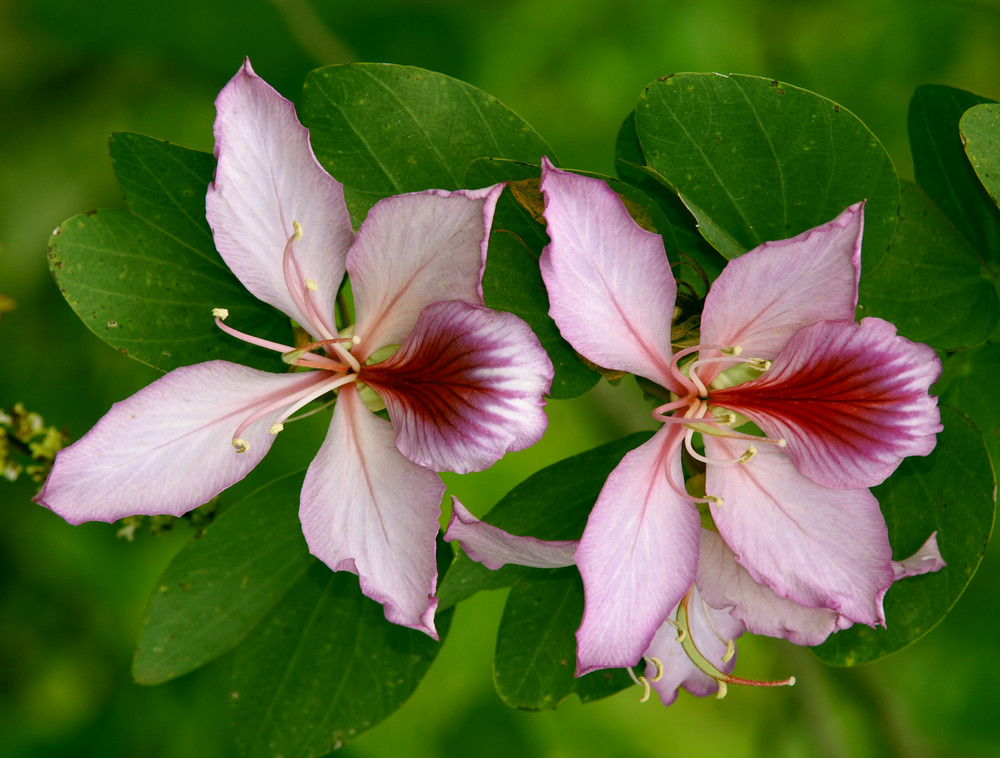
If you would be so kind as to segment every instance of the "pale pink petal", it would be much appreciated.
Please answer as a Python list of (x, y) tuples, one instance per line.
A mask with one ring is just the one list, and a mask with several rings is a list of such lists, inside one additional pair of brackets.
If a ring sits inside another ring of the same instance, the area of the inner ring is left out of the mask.
[(599, 366), (641, 375), (669, 388), (680, 389), (671, 375), (671, 334), (676, 288), (661, 236), (643, 230), (632, 219), (619, 196), (601, 180), (557, 170), (544, 158), (541, 189), (545, 197), (545, 215), (550, 242), (539, 260), (550, 302), (550, 313), (564, 338), (582, 355)]
[(392, 425), (368, 411), (352, 384), (341, 389), (327, 438), (308, 470), (303, 487), (300, 517), (310, 552), (336, 571), (347, 570), (359, 575), (362, 592), (383, 605), (386, 619), (394, 623), (417, 629), (437, 639), (434, 623), (436, 578), (435, 541), (444, 486), (435, 473), (409, 461), (395, 448)]
[(712, 394), (712, 402), (749, 417), (772, 438), (787, 440), (785, 451), (802, 473), (827, 487), (852, 488), (875, 486), (885, 480), (907, 455), (927, 455), (936, 445), (936, 434), (942, 429), (937, 401), (927, 390), (940, 374), (941, 363), (933, 349), (898, 336), (893, 325), (880, 319), (867, 318), (860, 322), (822, 322), (797, 332), (768, 372), (759, 378)]
[(936, 572), (947, 566), (940, 552), (937, 542), (937, 532), (935, 531), (913, 555), (901, 561), (892, 561), (896, 580)]
[(414, 329), (400, 349), (385, 361), (362, 368), (361, 379), (381, 395), (398, 434), (395, 444), (409, 460), (437, 471), (447, 470), (462, 473), (487, 469), (508, 451), (525, 449), (539, 440), (548, 424), (543, 401), (553, 376), (551, 363), (529, 326), (515, 315), (457, 301), (432, 304), (422, 311)]
[(494, 209), (504, 185), (497, 185), (479, 190), (448, 192), (436, 190), (390, 197), (379, 201), (369, 212), (348, 255), (347, 264), (356, 305), (357, 323), (354, 332), (362, 341), (353, 351), (362, 362), (380, 348), (402, 342), (413, 328), (421, 311), (433, 302), (456, 300), (483, 305), (481, 284)]
[(718, 533), (702, 529), (697, 585), (706, 601), (714, 608), (729, 609), (732, 616), (744, 624), (751, 633), (787, 639), (797, 645), (819, 645), (833, 632), (851, 625), (851, 622), (835, 611), (825, 608), (808, 607), (777, 596), (770, 588), (755, 581), (746, 570), (735, 561), (733, 554)]
[[(806, 606), (837, 611), (851, 621), (870, 625), (883, 624), (882, 599), (893, 578), (887, 530), (876, 499), (867, 489), (829, 489), (800, 474), (789, 459), (774, 446), (762, 443), (756, 445), (758, 452), (746, 464), (709, 463), (705, 491), (724, 500), (722, 505), (710, 507), (717, 527), (736, 558), (754, 580), (771, 588), (778, 596)], [(713, 459), (735, 459), (745, 452), (748, 442), (705, 435), (706, 454)]]
[(539, 568), (556, 568), (574, 565), (574, 555), (579, 541), (546, 541), (531, 537), (513, 535), (478, 519), (453, 496), (453, 509), (449, 525), (444, 537), (446, 541), (459, 541), (466, 554), (472, 559), (492, 570), (498, 570), (508, 563)]
[[(718, 682), (699, 670), (683, 649), (677, 637), (678, 631), (670, 622), (663, 624), (657, 632), (645, 655), (646, 659), (657, 658), (662, 666), (662, 675), (658, 681), (652, 681), (657, 672), (655, 664), (649, 663), (644, 673), (664, 705), (670, 705), (675, 701), (681, 685), (695, 696), (703, 697), (718, 691)], [(727, 662), (722, 660), (727, 651), (727, 641), (737, 639), (744, 631), (743, 625), (725, 612), (710, 607), (695, 587), (689, 600), (688, 631), (692, 640), (704, 657), (724, 673), (732, 673), (737, 659), (734, 654)], [(676, 617), (676, 607), (671, 613), (671, 618)]]
[[(215, 131), (216, 174), (207, 194), (207, 215), (220, 255), (252, 294), (279, 309), (319, 337), (322, 330), (333, 331), (333, 306), (344, 272), (346, 255), (354, 236), (341, 184), (327, 174), (312, 154), (307, 130), (298, 122), (293, 105), (254, 73), (248, 60), (217, 97)], [(294, 231), (294, 221), (301, 225), (302, 239), (293, 243), (295, 295), (290, 294), (283, 271), (284, 250)], [(316, 309), (306, 313), (301, 306), (304, 296), (312, 299)], [(316, 282), (317, 289), (306, 294), (306, 279)]]
[[(740, 346), (744, 357), (773, 360), (799, 329), (821, 320), (853, 320), (857, 303), (864, 207), (860, 203), (851, 206), (831, 221), (791, 239), (765, 243), (728, 263), (712, 286), (706, 298), (701, 325), (701, 342), (707, 345)], [(719, 367), (707, 366), (699, 373), (707, 383), (719, 372)], [(715, 350), (702, 350), (701, 358), (718, 356)]]
[[(222, 361), (214, 361), (176, 369), (114, 406), (82, 439), (59, 453), (38, 501), (73, 524), (91, 520), (113, 521), (129, 515), (182, 514), (202, 504), (242, 478), (264, 457), (275, 437), (269, 430), (284, 410), (283, 399), (322, 381), (325, 373), (273, 374)], [(233, 436), (242, 422), (260, 409), (272, 404), (279, 406), (240, 433), (248, 448), (240, 454), (233, 446)]]
[(577, 676), (598, 668), (619, 668), (636, 664), (669, 613), (693, 584), (696, 570), (700, 516), (696, 507), (673, 489), (667, 479), (668, 473), (675, 482), (683, 482), (678, 447), (683, 430), (675, 426), (665, 426), (650, 440), (626, 455), (608, 478), (591, 514), (575, 557), (585, 587), (585, 609), (582, 623), (577, 633), (578, 651)]

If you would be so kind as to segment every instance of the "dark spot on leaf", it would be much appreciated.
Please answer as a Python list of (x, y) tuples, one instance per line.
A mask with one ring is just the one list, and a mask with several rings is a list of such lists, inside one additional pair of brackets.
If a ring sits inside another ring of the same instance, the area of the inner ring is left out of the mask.
[(186, 591), (189, 591), (192, 587), (192, 585), (188, 582), (181, 582), (178, 586), (182, 589)]
[(98, 212), (97, 211), (93, 209), (85, 212), (85, 215), (89, 217), (94, 215)]
[(840, 112), (840, 106), (836, 104), (834, 104), (834, 111), (838, 113)]

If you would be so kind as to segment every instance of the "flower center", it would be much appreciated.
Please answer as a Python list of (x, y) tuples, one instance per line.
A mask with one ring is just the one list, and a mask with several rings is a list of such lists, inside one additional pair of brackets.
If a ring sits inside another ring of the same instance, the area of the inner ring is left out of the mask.
[[(262, 405), (240, 423), (233, 435), (232, 443), (238, 454), (249, 450), (249, 442), (241, 436), (251, 425), (265, 417), (283, 409), (277, 420), (269, 428), (270, 434), (277, 434), (294, 413), (317, 398), (346, 384), (357, 382), (362, 367), (350, 349), (362, 341), (358, 336), (341, 337), (332, 332), (316, 305), (316, 297), (320, 287), (315, 280), (304, 275), (294, 253), (294, 244), (302, 239), (303, 230), (299, 222), (293, 220), (293, 232), (286, 244), (283, 256), (283, 275), (288, 292), (299, 311), (307, 317), (309, 330), (318, 338), (298, 348), (260, 338), (235, 329), (224, 323), (230, 312), (224, 308), (212, 309), (216, 325), (223, 331), (239, 340), (280, 353), (282, 362), (294, 367), (320, 370), (326, 374), (304, 388), (283, 395)], [(313, 352), (323, 349), (324, 353)]]
[[(652, 414), (655, 419), (666, 424), (677, 424), (684, 430), (671, 448), (668, 460), (672, 460), (677, 448), (682, 444), (692, 458), (707, 465), (742, 465), (748, 463), (758, 452), (756, 445), (769, 444), (786, 447), (785, 439), (775, 439), (738, 432), (735, 428), (747, 423), (747, 419), (727, 409), (711, 405), (711, 391), (733, 386), (756, 378), (769, 369), (772, 362), (756, 358), (741, 358), (742, 348), (738, 346), (697, 345), (678, 351), (671, 362), (671, 376), (686, 393), (682, 396), (671, 392), (672, 400), (656, 408)], [(694, 447), (694, 437), (696, 433), (745, 441), (749, 443), (742, 453), (734, 458), (723, 459), (706, 456)], [(675, 482), (668, 463), (666, 467), (666, 476), (672, 488), (682, 497), (695, 503), (708, 503), (719, 507), (724, 503), (721, 497), (707, 494), (703, 497), (692, 496), (681, 483)], [(721, 365), (729, 365), (708, 384), (699, 376), (699, 368)], [(681, 365), (683, 358), (706, 351), (718, 351), (722, 355), (708, 358), (698, 357)]]

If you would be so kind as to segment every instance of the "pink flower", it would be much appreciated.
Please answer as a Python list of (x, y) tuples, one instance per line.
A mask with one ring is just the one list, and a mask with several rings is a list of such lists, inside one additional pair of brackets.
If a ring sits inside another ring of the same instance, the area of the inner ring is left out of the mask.
[[(690, 589), (699, 570), (701, 507), (709, 514), (738, 563), (755, 582), (802, 607), (832, 610), (845, 623), (883, 624), (882, 597), (894, 578), (885, 522), (868, 488), (883, 481), (905, 456), (929, 454), (941, 429), (936, 401), (927, 391), (941, 370), (935, 351), (897, 336), (893, 325), (871, 317), (855, 323), (863, 217), (861, 204), (850, 207), (832, 221), (788, 240), (766, 243), (729, 263), (707, 294), (701, 324), (701, 344), (673, 352), (671, 333), (676, 290), (661, 238), (636, 226), (619, 198), (604, 182), (559, 171), (543, 160), (543, 189), (550, 242), (540, 261), (554, 320), (572, 346), (594, 364), (643, 376), (667, 389), (673, 399), (653, 413), (665, 425), (645, 444), (629, 453), (610, 475), (591, 514), (575, 558), (584, 580), (586, 608), (578, 636), (578, 672), (636, 664), (669, 614)], [(706, 464), (705, 497), (688, 494), (681, 468), (681, 449)], [(737, 431), (749, 419), (767, 434), (765, 438)], [(704, 454), (693, 445), (696, 432), (704, 439)]]
[[(38, 501), (73, 523), (89, 520), (112, 521), (131, 514), (184, 514), (244, 477), (264, 456), (285, 421), (306, 404), (336, 390), (336, 404), (328, 435), (306, 474), (299, 513), (309, 549), (333, 569), (357, 572), (364, 593), (383, 604), (387, 619), (435, 636), (435, 541), (444, 486), (435, 471), (468, 472), (488, 467), (506, 452), (532, 445), (545, 431), (544, 398), (552, 378), (552, 365), (528, 326), (514, 315), (483, 308), (481, 281), (494, 207), (502, 186), (458, 192), (432, 191), (386, 198), (375, 205), (355, 236), (341, 186), (317, 162), (293, 106), (253, 73), (248, 60), (218, 97), (215, 130), (218, 167), (207, 197), (207, 215), (222, 259), (252, 294), (282, 311), (308, 332), (314, 343), (298, 348), (257, 339), (225, 325), (226, 309), (216, 309), (217, 324), (230, 335), (281, 353), (284, 363), (310, 370), (271, 374), (220, 360), (176, 369), (113, 408), (85, 437), (60, 453)], [(346, 271), (350, 276), (358, 321), (343, 337), (334, 320), (335, 301)], [(391, 424), (367, 408), (363, 388), (374, 390), (387, 409)]]
[[(824, 641), (830, 633), (850, 625), (842, 615), (831, 609), (808, 607), (779, 597), (768, 587), (757, 583), (737, 561), (718, 533), (702, 527), (696, 579), (660, 625), (642, 655), (646, 662), (644, 677), (632, 677), (643, 687), (656, 689), (664, 706), (673, 703), (681, 686), (696, 696), (725, 695), (727, 685), (776, 686), (795, 684), (794, 677), (778, 681), (755, 681), (734, 676), (736, 640), (744, 631), (784, 638), (801, 645), (816, 645)], [(545, 541), (530, 537), (513, 535), (476, 518), (454, 497), (453, 509), (445, 540), (460, 542), (467, 556), (495, 571), (508, 563), (538, 568), (555, 568), (574, 565), (579, 541)], [(943, 565), (934, 533), (912, 557), (891, 564), (895, 580), (939, 570)]]

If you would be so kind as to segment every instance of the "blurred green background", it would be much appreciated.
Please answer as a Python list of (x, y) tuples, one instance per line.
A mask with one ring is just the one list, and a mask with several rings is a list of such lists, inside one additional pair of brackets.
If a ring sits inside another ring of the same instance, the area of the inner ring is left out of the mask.
[[(18, 304), (0, 323), (0, 408), (20, 401), (77, 439), (115, 402), (149, 382), (156, 375), (105, 346), (76, 319), (50, 279), (45, 258), (48, 235), (63, 220), (88, 208), (121, 205), (105, 142), (113, 129), (140, 132), (210, 151), (214, 96), (249, 54), (258, 73), (294, 100), (308, 70), (329, 63), (370, 60), (422, 66), (461, 78), (496, 96), (535, 126), (567, 166), (611, 172), (616, 129), (650, 79), (678, 71), (736, 72), (774, 77), (815, 91), (854, 111), (883, 140), (902, 177), (912, 177), (905, 127), (907, 102), (917, 84), (949, 84), (1000, 99), (1000, 8), (994, 0), (703, 1), (623, 0), (365, 0), (179, 0), (124, 4), (110, 0), (0, 0), (0, 290)], [(682, 696), (672, 708), (638, 703), (638, 689), (584, 708), (573, 698), (551, 712), (523, 713), (502, 706), (491, 685), (491, 657), (503, 594), (485, 594), (459, 607), (451, 636), (427, 679), (403, 710), (341, 751), (347, 756), (716, 756), (994, 756), (1000, 753), (1000, 670), (996, 653), (1000, 562), (993, 550), (950, 617), (926, 639), (883, 662), (853, 670), (828, 670), (803, 650), (769, 640), (742, 640), (739, 674), (765, 678), (796, 674), (799, 685), (781, 690), (732, 689), (723, 702)], [(163, 538), (142, 532), (131, 543), (116, 537), (116, 527), (99, 524), (71, 527), (30, 501), (34, 485), (24, 478), (0, 483), (0, 755), (6, 758), (231, 756), (226, 659), (166, 685), (146, 689), (131, 683), (128, 666), (148, 590), (191, 531), (183, 524)], [(577, 401), (551, 403), (551, 430), (538, 448), (508, 457), (489, 473), (447, 479), (470, 509), (483, 514), (509, 487), (548, 463), (648, 425), (633, 384), (603, 386)], [(325, 429), (320, 418), (281, 436), (265, 466), (274, 473), (303, 465)]]

